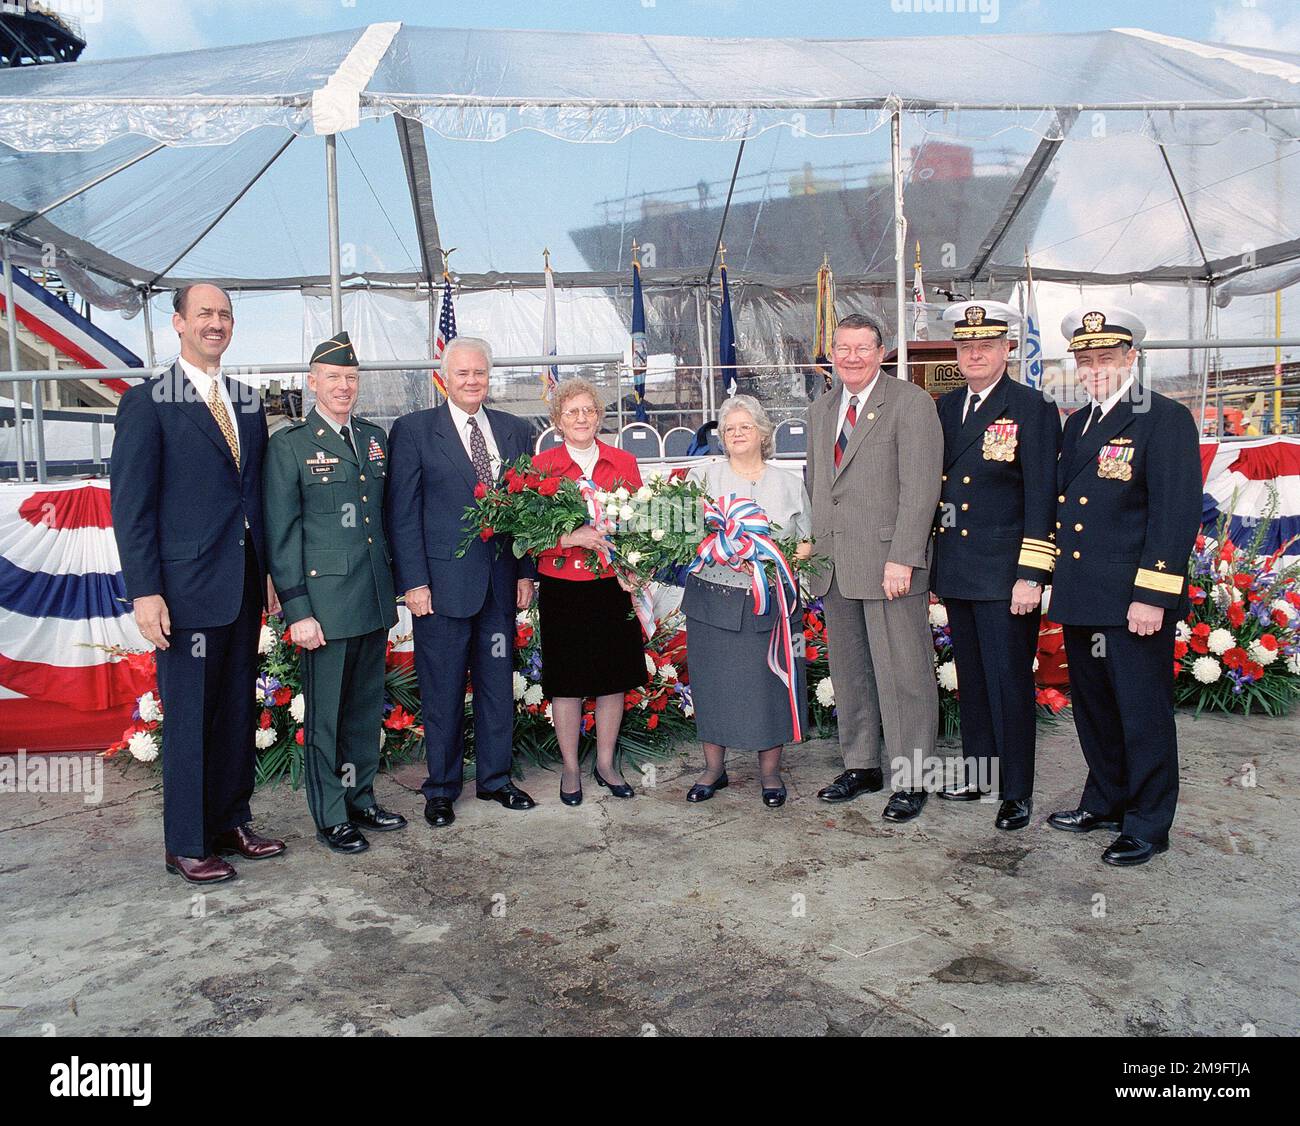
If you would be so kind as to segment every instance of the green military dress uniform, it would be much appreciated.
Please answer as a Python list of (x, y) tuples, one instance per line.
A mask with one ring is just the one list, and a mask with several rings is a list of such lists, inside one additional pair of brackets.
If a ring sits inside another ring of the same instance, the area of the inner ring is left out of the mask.
[(349, 421), (351, 444), (313, 408), (303, 422), (276, 433), (269, 442), (264, 471), (264, 505), (270, 566), (287, 624), (315, 616), (326, 638), (326, 645), (302, 653), (305, 776), (308, 805), (318, 828), (327, 829), (350, 820), (351, 814), (374, 807), (373, 783), (380, 757), (387, 632), (397, 619), (395, 594), (382, 516), (388, 454), (386, 433), (377, 425), (354, 414)]

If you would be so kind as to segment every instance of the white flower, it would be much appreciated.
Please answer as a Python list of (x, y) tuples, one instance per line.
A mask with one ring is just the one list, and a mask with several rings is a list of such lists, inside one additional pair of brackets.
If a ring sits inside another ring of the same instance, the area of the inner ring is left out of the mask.
[(1270, 606), (1270, 610), (1274, 612), (1280, 611), (1289, 618), (1296, 617), (1296, 610), (1284, 599), (1275, 599)]
[(597, 503), (603, 507), (611, 500), (611, 495), (602, 490), (596, 490), (594, 494), (594, 498)]
[(665, 538), (666, 530), (662, 528), (654, 528), (651, 533), (651, 539), (655, 542), (660, 542)]
[(152, 735), (146, 731), (138, 731), (131, 736), (128, 745), (128, 750), (137, 761), (147, 762), (155, 761), (158, 756), (158, 746)]
[(259, 749), (268, 749), (273, 746), (278, 740), (278, 735), (274, 727), (262, 728), (259, 727), (255, 732), (255, 746)]
[(648, 652), (644, 656), (644, 657), (648, 674), (652, 677), (656, 674), (657, 666), (655, 662)]
[(1236, 640), (1229, 630), (1222, 628), (1216, 628), (1209, 635), (1206, 642), (1208, 650), (1215, 655), (1221, 655), (1236, 644)]
[(533, 684), (528, 686), (523, 695), (523, 702), (527, 705), (533, 706), (541, 704), (544, 698), (543, 690), (540, 684)]
[(689, 718), (695, 714), (695, 710), (693, 704), (687, 703), (682, 705), (682, 710), (684, 715)]
[(1204, 684), (1211, 684), (1219, 680), (1222, 674), (1219, 662), (1210, 656), (1200, 656), (1193, 662), (1192, 673), (1196, 680)]
[(628, 521), (632, 520), (635, 514), (633, 507), (627, 504), (623, 504), (619, 510), (619, 518), (624, 521)]
[(816, 698), (819, 704), (824, 707), (833, 707), (835, 703), (835, 696), (833, 683), (830, 677), (826, 677), (819, 681), (816, 686), (815, 691)]
[(1175, 638), (1184, 642), (1188, 641), (1191, 635), (1191, 626), (1185, 621), (1181, 620), (1176, 623), (1175, 632)]
[(620, 502), (624, 502), (628, 500), (631, 495), (628, 489), (624, 486), (620, 486), (610, 495), (614, 498), (617, 498)]
[(260, 631), (258, 645), (258, 654), (267, 654), (274, 648), (276, 641), (275, 634), (269, 625), (263, 624)]
[(656, 466), (649, 471), (648, 476), (648, 480), (654, 482), (667, 480), (669, 476), (669, 471), (660, 466)]
[(548, 701), (545, 706), (545, 715), (547, 720), (554, 726), (554, 721), (551, 702)]
[(930, 626), (941, 627), (948, 625), (948, 614), (945, 606), (941, 603), (936, 603), (929, 606), (928, 612)]
[(1293, 675), (1300, 676), (1300, 653), (1287, 656), (1286, 663), (1288, 671)]
[(1248, 653), (1251, 659), (1264, 666), (1272, 664), (1278, 658), (1278, 650), (1265, 648), (1258, 639), (1250, 643)]
[(141, 720), (145, 722), (152, 722), (162, 720), (163, 716), (162, 710), (158, 700), (152, 692), (148, 692), (139, 698), (138, 705)]
[(526, 677), (521, 673), (517, 671), (513, 673), (513, 698), (518, 701), (524, 697), (528, 684)]
[(305, 711), (305, 701), (303, 696), (300, 692), (291, 699), (289, 707), (291, 717), (295, 722), (300, 724), (304, 721)]
[(1032, 667), (1032, 671), (1036, 673), (1039, 668), (1039, 659), (1036, 655), (1033, 660)]
[(628, 553), (627, 558), (628, 565), (636, 566), (644, 556), (638, 551), (633, 551)]
[(954, 661), (950, 660), (940, 665), (937, 670), (937, 678), (939, 686), (947, 691), (956, 691), (958, 686), (957, 670)]
[(653, 497), (653, 491), (648, 485), (644, 485), (637, 490), (636, 497), (637, 501), (644, 503), (650, 501)]
[(660, 673), (665, 681), (676, 681), (678, 678), (678, 671), (672, 663), (667, 663), (660, 667)]

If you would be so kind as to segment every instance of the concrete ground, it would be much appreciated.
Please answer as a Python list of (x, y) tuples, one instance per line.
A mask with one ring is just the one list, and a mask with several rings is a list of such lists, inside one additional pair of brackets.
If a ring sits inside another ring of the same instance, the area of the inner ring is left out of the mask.
[[(575, 810), (558, 803), (558, 774), (534, 771), (522, 782), (542, 803), (525, 814), (462, 798), (453, 827), (434, 831), (422, 821), (416, 769), (379, 778), (380, 801), (412, 819), (406, 832), (373, 836), (369, 853), (345, 860), (315, 843), (303, 795), (283, 787), (255, 797), (255, 825), (290, 842), (286, 857), (239, 864), (239, 879), (201, 895), (162, 868), (160, 785), (147, 767), (109, 763), (103, 802), (86, 806), (79, 795), (0, 794), (0, 1033), (25, 1035), (142, 1034), (693, 1034), (1108, 1035), (1223, 1034), (1296, 1035), (1300, 1030), (1297, 872), (1300, 868), (1300, 715), (1280, 720), (1179, 716), (1183, 790), (1171, 851), (1143, 868), (1113, 871), (1098, 860), (1110, 834), (1066, 835), (1045, 827), (1047, 813), (1075, 805), (1084, 769), (1069, 721), (1042, 735), (1034, 823), (1019, 834), (994, 831), (992, 805), (930, 802), (919, 820), (897, 828), (881, 820), (883, 794), (832, 808), (814, 796), (839, 770), (833, 743), (811, 742), (788, 755), (789, 804), (775, 812), (760, 806), (753, 759), (735, 758), (732, 787), (700, 807), (682, 801), (700, 761), (697, 749), (658, 769), (656, 787), (625, 803), (586, 783), (587, 802)], [(1243, 767), (1254, 768), (1256, 786), (1242, 786)]]

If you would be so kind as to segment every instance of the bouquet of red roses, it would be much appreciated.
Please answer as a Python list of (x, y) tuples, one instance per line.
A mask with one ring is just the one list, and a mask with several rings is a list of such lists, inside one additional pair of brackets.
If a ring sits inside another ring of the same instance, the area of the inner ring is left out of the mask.
[(525, 455), (508, 465), (501, 480), (488, 487), (481, 483), (475, 487), (475, 503), (465, 509), (464, 518), (467, 533), (456, 554), (462, 558), (475, 538), (486, 540), (497, 534), (510, 535), (513, 540), (513, 552), (517, 559), (530, 552), (536, 554), (556, 546), (561, 536), (576, 529), (588, 520), (588, 507), (575, 481), (560, 475), (544, 475), (534, 471), (531, 459)]

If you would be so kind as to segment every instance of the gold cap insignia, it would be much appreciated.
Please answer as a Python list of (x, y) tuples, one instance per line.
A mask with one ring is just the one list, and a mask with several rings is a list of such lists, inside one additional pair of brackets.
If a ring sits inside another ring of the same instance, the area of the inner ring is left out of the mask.
[(1094, 311), (1085, 314), (1082, 320), (1084, 329), (1089, 333), (1096, 333), (1100, 332), (1105, 322), (1105, 316), (1100, 312)]
[(967, 322), (972, 325), (981, 325), (987, 313), (983, 306), (973, 305), (967, 308), (966, 316)]

